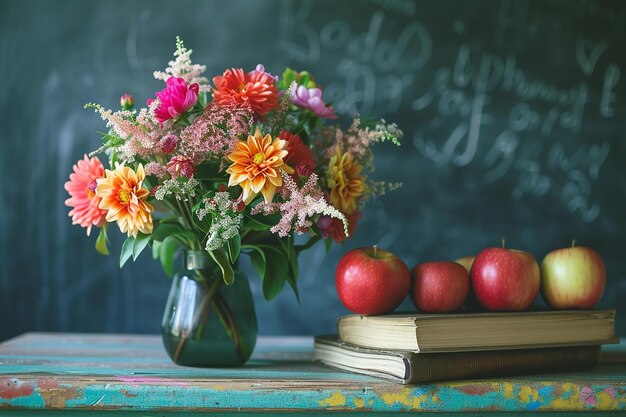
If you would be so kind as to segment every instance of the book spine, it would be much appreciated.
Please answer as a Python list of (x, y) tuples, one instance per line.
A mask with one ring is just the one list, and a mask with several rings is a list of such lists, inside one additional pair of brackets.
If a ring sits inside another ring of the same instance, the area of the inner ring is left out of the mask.
[(419, 383), (449, 380), (526, 375), (545, 373), (582, 371), (591, 369), (597, 364), (600, 354), (600, 345), (588, 346), (514, 350), (453, 353), (414, 354), (406, 359), (410, 370), (406, 383)]

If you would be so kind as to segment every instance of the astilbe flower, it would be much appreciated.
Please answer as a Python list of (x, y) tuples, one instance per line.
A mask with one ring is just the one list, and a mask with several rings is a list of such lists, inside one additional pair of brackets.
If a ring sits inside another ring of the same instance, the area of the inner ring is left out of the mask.
[(342, 153), (337, 146), (335, 155), (329, 161), (327, 177), (327, 185), (330, 191), (329, 198), (332, 205), (340, 209), (343, 213), (350, 214), (354, 212), (357, 208), (357, 201), (363, 194), (365, 190), (364, 177), (361, 175), (362, 167), (359, 163), (355, 161), (350, 153)]
[(217, 105), (209, 104), (201, 115), (195, 118), (191, 125), (183, 129), (180, 135), (177, 152), (192, 159), (197, 164), (208, 159), (220, 159), (224, 158), (233, 151), (240, 138), (245, 137), (250, 130), (253, 121), (252, 112), (248, 109), (237, 108), (232, 106), (223, 107)]
[(264, 213), (265, 215), (277, 212), (281, 214), (280, 221), (269, 230), (283, 238), (290, 235), (293, 231), (298, 234), (304, 234), (314, 223), (314, 218), (319, 215), (326, 216), (330, 218), (338, 219), (344, 226), (345, 235), (349, 235), (348, 227), (346, 217), (338, 210), (334, 207), (328, 204), (323, 193), (319, 188), (317, 175), (313, 173), (300, 190), (294, 180), (288, 174), (282, 173), (284, 185), (281, 191), (281, 195), (285, 201), (281, 203), (262, 203), (256, 206), (252, 210), (252, 214)]
[(188, 85), (199, 84), (199, 92), (206, 92), (210, 91), (210, 87), (208, 79), (202, 76), (207, 66), (194, 64), (193, 65), (190, 57), (193, 51), (186, 48), (180, 37), (176, 37), (176, 51), (174, 52), (175, 60), (169, 62), (165, 72), (157, 71), (154, 72), (155, 79), (166, 81), (171, 77), (183, 78)]
[(338, 117), (331, 106), (326, 104), (322, 98), (322, 91), (319, 87), (310, 88), (300, 85), (293, 92), (291, 97), (294, 104), (299, 107), (310, 110), (320, 118), (335, 119)]
[(168, 131), (169, 126), (167, 124), (161, 125), (156, 121), (152, 115), (154, 110), (159, 102), (155, 100), (148, 108), (144, 108), (140, 110), (136, 117), (131, 111), (124, 110), (120, 111), (113, 111), (105, 108), (98, 104), (90, 103), (85, 106), (87, 108), (93, 108), (113, 131), (115, 135), (124, 140), (124, 143), (118, 148), (121, 158), (126, 161), (132, 161), (136, 155), (144, 157), (160, 152), (159, 141)]
[(143, 166), (139, 164), (136, 171), (122, 164), (117, 164), (115, 170), (105, 170), (105, 178), (97, 180), (96, 194), (102, 199), (98, 207), (107, 211), (106, 218), (108, 222), (116, 221), (121, 231), (136, 238), (139, 232), (149, 235), (153, 229), (152, 213), (154, 208), (145, 201), (149, 194), (149, 190), (142, 187), (145, 176)]
[(105, 222), (106, 210), (99, 208), (101, 198), (95, 194), (96, 180), (103, 177), (105, 173), (103, 164), (97, 157), (89, 158), (85, 155), (82, 160), (80, 160), (73, 166), (73, 170), (64, 186), (65, 189), (71, 197), (65, 200), (65, 205), (72, 208), (68, 214), (72, 219), (72, 224), (77, 224), (87, 229), (87, 234), (89, 237), (92, 226), (101, 227)]
[(263, 136), (258, 128), (253, 136), (249, 135), (247, 141), (238, 142), (235, 149), (228, 157), (233, 163), (226, 171), (230, 175), (228, 186), (240, 185), (243, 190), (242, 199), (247, 206), (260, 192), (262, 194), (266, 203), (271, 203), (277, 188), (282, 187), (282, 179), (281, 172), (294, 173), (293, 169), (284, 163), (284, 159), (287, 155), (286, 147), (287, 142), (281, 139), (273, 139), (269, 134)]
[(147, 175), (153, 175), (160, 179), (164, 178), (169, 174), (166, 167), (158, 162), (152, 161), (147, 164), (144, 168), (146, 176)]
[(247, 73), (240, 69), (233, 68), (225, 71), (223, 75), (214, 77), (212, 82), (216, 85), (213, 91), (213, 97), (215, 102), (222, 106), (248, 107), (261, 117), (270, 111), (278, 107), (278, 92), (274, 78), (265, 72), (255, 71)]
[(346, 234), (344, 223), (339, 219), (324, 215), (319, 218), (316, 224), (324, 238), (330, 238), (339, 243), (343, 243), (347, 236), (353, 235), (356, 230), (357, 224), (362, 217), (361, 212), (357, 210), (350, 214), (345, 216), (348, 224), (348, 234)]
[[(192, 108), (196, 103), (198, 99), (199, 85), (195, 83), (188, 85), (183, 78), (175, 77), (169, 77), (166, 82), (166, 88), (155, 94), (159, 103), (154, 112), (156, 119), (161, 123), (171, 119), (175, 120)], [(154, 100), (150, 99), (146, 101), (149, 106)]]
[(398, 140), (403, 136), (403, 132), (394, 124), (388, 124), (382, 121), (373, 127), (363, 126), (360, 118), (356, 117), (353, 121), (349, 129), (345, 131), (336, 126), (328, 127), (322, 130), (318, 138), (319, 142), (319, 149), (323, 149), (324, 153), (320, 155), (321, 159), (329, 159), (333, 157), (337, 146), (343, 153), (348, 153), (368, 171), (373, 171), (374, 167), (373, 162), (373, 158), (372, 145), (379, 142), (390, 141), (399, 146), (400, 144)]

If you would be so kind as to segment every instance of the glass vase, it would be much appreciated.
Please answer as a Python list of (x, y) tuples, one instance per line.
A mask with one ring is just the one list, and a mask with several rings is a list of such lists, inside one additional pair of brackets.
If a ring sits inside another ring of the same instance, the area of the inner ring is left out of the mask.
[(221, 270), (206, 251), (185, 251), (183, 255), (183, 267), (174, 277), (167, 301), (162, 323), (162, 337), (165, 349), (172, 360), (178, 365), (201, 367), (214, 367), (235, 366), (243, 364), (249, 359), (256, 343), (257, 325), (253, 299), (246, 275), (236, 269), (234, 283), (228, 286), (223, 282)]

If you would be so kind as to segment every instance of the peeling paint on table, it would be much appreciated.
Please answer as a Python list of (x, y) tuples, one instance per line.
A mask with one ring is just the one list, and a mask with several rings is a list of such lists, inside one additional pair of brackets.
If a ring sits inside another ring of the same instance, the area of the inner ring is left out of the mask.
[(626, 347), (624, 343), (611, 347), (611, 363), (601, 364), (593, 371), (574, 374), (561, 374), (404, 386), (378, 379), (334, 370), (312, 362), (312, 339), (307, 337), (277, 338), (260, 338), (258, 348), (249, 364), (240, 368), (208, 369), (181, 367), (171, 363), (160, 346), (160, 338), (150, 336), (39, 334), (28, 334), (0, 344), (0, 414), (11, 411), (24, 416), (50, 410), (81, 410), (84, 417), (86, 411), (116, 413), (136, 412), (166, 414), (214, 412), (224, 415), (231, 413), (281, 412), (290, 415), (324, 411), (342, 414), (356, 411), (377, 413), (394, 412), (398, 414), (422, 412), (454, 413), (463, 412), (478, 415), (515, 412), (608, 411), (626, 413)]

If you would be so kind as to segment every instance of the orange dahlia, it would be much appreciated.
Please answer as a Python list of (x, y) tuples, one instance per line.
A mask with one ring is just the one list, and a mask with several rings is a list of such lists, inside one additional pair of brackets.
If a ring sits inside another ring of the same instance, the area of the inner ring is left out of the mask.
[(117, 164), (115, 170), (105, 170), (106, 177), (97, 181), (96, 194), (102, 198), (99, 207), (107, 211), (106, 218), (108, 222), (117, 221), (120, 231), (136, 238), (138, 233), (150, 234), (153, 229), (152, 215), (153, 207), (145, 201), (149, 194), (149, 190), (141, 186), (145, 176), (143, 165), (139, 165), (136, 172), (122, 164)]
[(99, 205), (101, 198), (95, 194), (96, 180), (100, 178), (104, 177), (104, 167), (100, 160), (96, 157), (89, 159), (86, 154), (83, 159), (78, 161), (73, 167), (74, 172), (70, 174), (69, 181), (65, 183), (64, 187), (70, 196), (65, 202), (66, 206), (73, 207), (69, 214), (72, 218), (72, 224), (78, 224), (83, 227), (87, 228), (87, 234), (89, 237), (92, 226), (101, 227), (105, 222), (106, 210), (100, 209)]
[(364, 181), (364, 177), (360, 175), (363, 167), (356, 161), (354, 161), (350, 153), (342, 153), (338, 147), (337, 147), (334, 155), (329, 162), (328, 177), (327, 183), (330, 190), (329, 198), (332, 205), (348, 215), (353, 213), (357, 208), (357, 200), (364, 192), (365, 188)]
[(254, 136), (249, 135), (247, 141), (241, 141), (237, 143), (234, 151), (227, 158), (234, 162), (226, 171), (230, 176), (228, 186), (239, 185), (243, 188), (242, 199), (247, 206), (259, 192), (263, 195), (265, 202), (270, 204), (278, 187), (282, 186), (281, 170), (290, 174), (294, 172), (292, 168), (284, 163), (284, 159), (288, 153), (285, 149), (287, 145), (286, 140), (274, 139), (268, 134), (263, 136), (257, 128)]
[(278, 107), (278, 92), (274, 79), (267, 73), (258, 71), (254, 71), (250, 73), (246, 73), (241, 69), (234, 69), (230, 70), (226, 70), (223, 75), (214, 77), (213, 80), (215, 87), (213, 94), (214, 101), (223, 106), (249, 107), (256, 113), (263, 117), (269, 111)]

